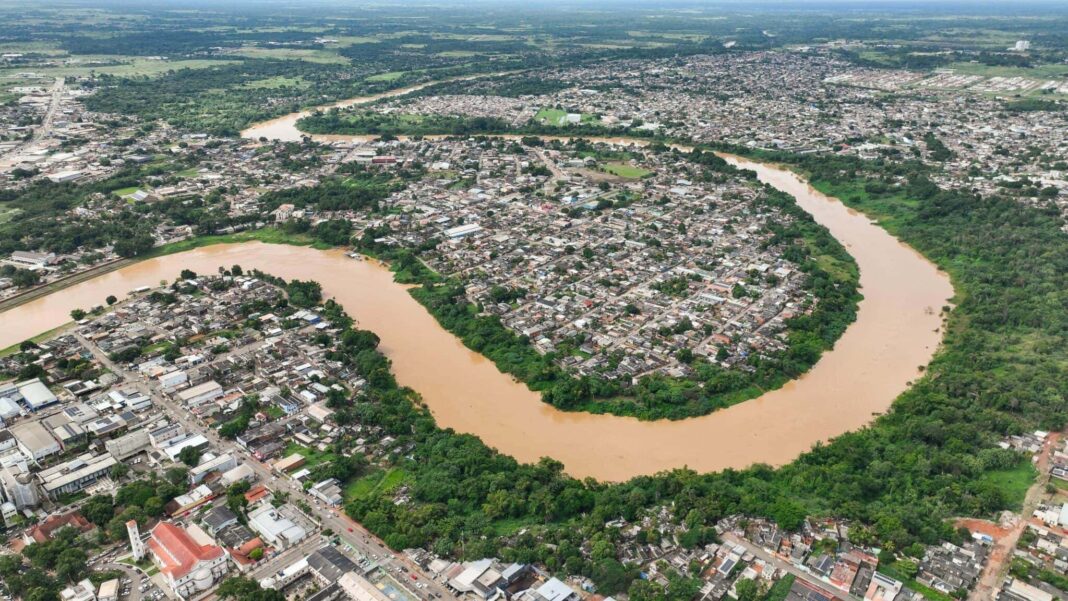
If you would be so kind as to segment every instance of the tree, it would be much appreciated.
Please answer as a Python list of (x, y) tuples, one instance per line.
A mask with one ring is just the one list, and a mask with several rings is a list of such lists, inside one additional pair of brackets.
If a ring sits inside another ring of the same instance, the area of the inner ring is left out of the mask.
[(135, 257), (149, 252), (154, 246), (154, 240), (152, 236), (146, 232), (141, 232), (129, 236), (125, 236), (117, 240), (113, 247), (115, 253), (122, 257), (127, 258)]
[(68, 582), (75, 582), (83, 578), (87, 572), (87, 563), (88, 557), (85, 551), (79, 547), (75, 546), (64, 549), (59, 555), (56, 561), (55, 568), (56, 574), (59, 578)]
[(180, 466), (176, 466), (167, 469), (164, 474), (165, 479), (173, 484), (177, 485), (185, 481), (188, 475), (188, 469)]
[(271, 589), (264, 589), (254, 580), (242, 577), (235, 577), (225, 580), (216, 591), (217, 596), (222, 599), (233, 599), (237, 601), (285, 601), (285, 597), (281, 592)]
[(110, 471), (110, 478), (117, 480), (121, 479), (126, 476), (130, 472), (130, 468), (127, 464), (123, 463), (118, 463), (112, 467)]
[(189, 446), (182, 449), (181, 450), (178, 455), (178, 459), (188, 466), (190, 467), (194, 467), (198, 465), (202, 454), (201, 450), (195, 447)]
[(258, 547), (254, 549), (249, 553), (249, 558), (254, 561), (258, 561), (263, 558), (264, 552), (262, 547)]
[(114, 510), (113, 499), (109, 494), (94, 495), (84, 503), (81, 508), (81, 512), (84, 517), (92, 523), (98, 526), (104, 526), (111, 520), (114, 515)]
[(760, 587), (754, 580), (742, 578), (734, 584), (737, 601), (757, 601), (760, 595)]
[(79, 309), (75, 309), (70, 312), (71, 318), (75, 321), (80, 321), (85, 318), (87, 314), (85, 310)]

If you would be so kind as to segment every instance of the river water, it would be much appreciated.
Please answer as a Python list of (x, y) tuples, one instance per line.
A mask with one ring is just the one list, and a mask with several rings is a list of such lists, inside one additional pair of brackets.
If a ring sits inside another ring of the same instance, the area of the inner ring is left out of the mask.
[(377, 332), (399, 382), (418, 391), (440, 426), (476, 435), (489, 445), (520, 460), (535, 461), (544, 455), (562, 461), (570, 475), (616, 481), (682, 466), (705, 472), (764, 463), (781, 466), (817, 443), (869, 424), (875, 414), (884, 412), (928, 362), (941, 341), (940, 309), (954, 293), (948, 278), (923, 257), (860, 214), (817, 192), (790, 171), (729, 156), (731, 163), (757, 171), (760, 179), (794, 196), (798, 203), (850, 250), (860, 268), (863, 298), (856, 321), (808, 373), (778, 390), (706, 416), (679, 421), (644, 422), (631, 418), (558, 411), (443, 329), (380, 264), (348, 258), (342, 251), (251, 242), (207, 247), (147, 260), (71, 287), (0, 314), (0, 349), (67, 322), (71, 310), (101, 304), (110, 293), (122, 298), (132, 289), (175, 279), (182, 268), (210, 274), (234, 264), (259, 269), (281, 277), (317, 280), (364, 328)]

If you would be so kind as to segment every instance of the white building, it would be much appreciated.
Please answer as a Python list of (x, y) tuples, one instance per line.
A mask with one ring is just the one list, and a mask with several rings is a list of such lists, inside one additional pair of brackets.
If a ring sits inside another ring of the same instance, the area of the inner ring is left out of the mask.
[(188, 380), (188, 374), (182, 370), (175, 370), (159, 375), (157, 378), (157, 382), (164, 391), (171, 391), (185, 384)]
[(21, 510), (31, 507), (36, 507), (39, 503), (38, 491), (34, 482), (33, 476), (24, 459), (20, 462), (13, 462), (7, 465), (0, 466), (0, 491), (4, 500), (13, 504), (17, 510)]
[(60, 592), (60, 597), (61, 601), (96, 601), (96, 587), (88, 579), (84, 579), (75, 585), (69, 586)]
[(248, 512), (248, 526), (254, 531), (259, 534), (266, 543), (277, 548), (288, 548), (307, 538), (307, 531), (269, 503), (260, 503), (256, 508)]
[(108, 454), (94, 456), (90, 453), (86, 453), (76, 458), (38, 473), (42, 489), (49, 498), (55, 499), (62, 495), (80, 491), (93, 482), (105, 476), (118, 462), (115, 458)]
[(139, 561), (143, 559), (146, 553), (144, 542), (140, 538), (139, 528), (136, 520), (129, 520), (126, 524), (129, 539), (131, 547), (131, 553), (134, 560)]
[(216, 472), (225, 472), (237, 467), (237, 460), (234, 455), (227, 453), (217, 456), (203, 458), (197, 466), (189, 470), (189, 477), (191, 485), (196, 485), (203, 481), (210, 474)]
[(62, 449), (59, 443), (39, 421), (21, 423), (11, 427), (10, 431), (16, 440), (19, 450), (27, 457), (36, 462), (46, 457), (60, 453)]
[(97, 594), (97, 601), (118, 601), (119, 581), (118, 579), (112, 579), (101, 583), (101, 584)]
[(39, 378), (36, 378), (16, 384), (19, 393), (23, 398), (24, 402), (31, 411), (37, 411), (46, 406), (56, 403), (58, 399)]
[(48, 179), (55, 183), (62, 183), (74, 181), (83, 177), (84, 175), (81, 171), (71, 170), (54, 173), (49, 175), (48, 174)]
[(30, 268), (43, 268), (56, 262), (56, 255), (53, 253), (44, 253), (25, 251), (13, 251), (7, 262), (20, 266)]
[(126, 459), (149, 448), (150, 444), (148, 432), (142, 429), (130, 432), (120, 437), (105, 442), (105, 446), (108, 452), (116, 459), (121, 461)]
[(209, 380), (200, 384), (181, 391), (177, 393), (177, 397), (180, 402), (186, 406), (192, 408), (217, 399), (223, 396), (223, 387), (213, 380)]
[(224, 578), (229, 570), (228, 557), (224, 549), (216, 545), (198, 543), (185, 529), (170, 523), (162, 522), (153, 528), (147, 546), (154, 563), (160, 568), (160, 572), (172, 590), (180, 597), (187, 598), (212, 588), (216, 582)]
[(390, 597), (385, 594), (372, 583), (355, 572), (351, 571), (341, 576), (337, 583), (340, 587), (352, 601), (390, 601)]

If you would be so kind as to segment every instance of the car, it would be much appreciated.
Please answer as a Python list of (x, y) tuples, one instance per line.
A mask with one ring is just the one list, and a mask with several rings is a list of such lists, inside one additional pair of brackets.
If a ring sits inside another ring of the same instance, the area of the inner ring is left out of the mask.
[(413, 581), (417, 580), (417, 576), (414, 574), (410, 574), (410, 576)]
[(348, 527), (347, 529), (350, 533), (354, 532), (354, 529), (352, 527)]

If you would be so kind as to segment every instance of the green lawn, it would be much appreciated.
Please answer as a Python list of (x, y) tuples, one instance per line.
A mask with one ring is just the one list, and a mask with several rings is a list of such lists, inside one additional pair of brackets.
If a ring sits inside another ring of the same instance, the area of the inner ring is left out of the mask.
[(156, 248), (147, 256), (141, 258), (148, 258), (181, 252), (215, 244), (237, 243), (255, 241), (274, 244), (289, 244), (299, 246), (310, 246), (322, 250), (327, 250), (334, 247), (314, 240), (311, 236), (300, 234), (289, 234), (273, 227), (225, 235), (202, 236), (168, 244)]
[(365, 36), (328, 36), (337, 40), (337, 46), (344, 47), (360, 44), (377, 43), (381, 42), (378, 38)]
[(373, 75), (366, 78), (365, 81), (372, 82), (390, 82), (395, 81), (405, 75), (408, 71), (394, 71), (390, 72), (386, 72)]
[(290, 442), (286, 447), (281, 456), (286, 457), (295, 453), (303, 456), (306, 460), (304, 467), (310, 468), (328, 461), (333, 461), (337, 457), (332, 453), (325, 453), (296, 443)]
[(346, 64), (350, 61), (332, 50), (324, 49), (278, 48), (268, 48), (253, 46), (247, 46), (239, 49), (233, 54), (250, 58), (258, 58), (288, 60), (299, 60), (310, 62), (328, 64)]
[(983, 480), (993, 484), (1004, 493), (1011, 507), (1017, 511), (1021, 508), (1028, 489), (1034, 482), (1038, 474), (1030, 460), (1024, 459), (1014, 469), (989, 472), (983, 475)]
[(652, 171), (639, 167), (634, 166), (626, 163), (613, 162), (605, 164), (603, 168), (607, 172), (621, 177), (637, 179), (650, 175)]
[(132, 194), (141, 188), (137, 186), (130, 187), (117, 189), (112, 191), (112, 193), (120, 198)]
[(535, 115), (535, 120), (544, 121), (547, 123), (554, 125), (563, 125), (566, 119), (567, 112), (561, 109), (547, 108), (542, 108)]
[(1056, 78), (1068, 74), (1068, 64), (1055, 64), (1039, 65), (1032, 68), (1027, 68), (1004, 66), (993, 66), (980, 63), (958, 62), (946, 66), (960, 73), (971, 74), (992, 77), (996, 76), (1007, 77), (1024, 77), (1038, 79)]
[(407, 474), (403, 469), (393, 468), (388, 471), (378, 470), (370, 473), (349, 483), (345, 488), (345, 500), (364, 498), (381, 492), (391, 490), (400, 484), (407, 478)]

